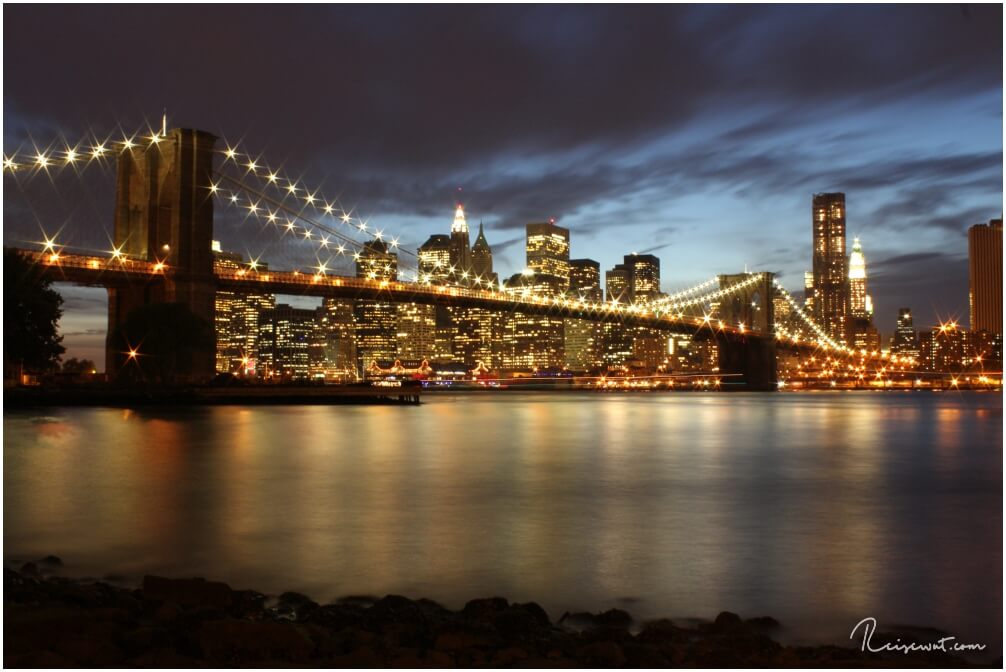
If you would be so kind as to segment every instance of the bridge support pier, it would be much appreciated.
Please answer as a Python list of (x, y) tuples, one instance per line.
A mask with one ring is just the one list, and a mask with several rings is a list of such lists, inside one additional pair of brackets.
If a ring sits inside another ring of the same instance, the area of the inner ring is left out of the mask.
[[(106, 346), (106, 372), (113, 377), (125, 361), (123, 343), (114, 342), (115, 331), (135, 308), (154, 303), (180, 303), (213, 326), (215, 315), (215, 283), (211, 245), (213, 233), (213, 202), (209, 189), (212, 182), (214, 135), (191, 129), (172, 129), (156, 143), (124, 150), (119, 154), (115, 220), (115, 245), (128, 258), (163, 262), (164, 276), (161, 282), (141, 286), (109, 288), (109, 319)], [(186, 370), (175, 372), (178, 379), (195, 382), (211, 379), (215, 370), (215, 349), (214, 345), (204, 352), (197, 352)]]
[(755, 337), (749, 336), (741, 339), (722, 337), (717, 338), (720, 374), (725, 374), (722, 389), (727, 390), (758, 391), (776, 391), (778, 387), (776, 352), (776, 343), (773, 338)]

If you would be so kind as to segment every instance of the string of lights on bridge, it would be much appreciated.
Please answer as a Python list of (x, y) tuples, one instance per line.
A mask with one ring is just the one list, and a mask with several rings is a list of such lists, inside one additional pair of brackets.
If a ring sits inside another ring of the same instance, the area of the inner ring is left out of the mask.
[[(237, 208), (264, 224), (272, 224), (282, 235), (317, 244), (315, 278), (326, 276), (333, 255), (347, 256), (358, 262), (365, 244), (305, 214), (309, 210), (318, 217), (325, 217), (355, 235), (365, 234), (383, 242), (396, 253), (418, 258), (416, 254), (400, 246), (399, 240), (340, 206), (337, 199), (331, 199), (270, 167), (261, 156), (241, 151), (237, 145), (227, 145), (223, 151), (223, 169), (241, 169), (245, 174), (238, 178), (218, 170), (208, 188), (211, 195), (227, 206)], [(750, 273), (746, 279), (726, 287), (720, 287), (717, 277), (647, 303), (596, 302), (578, 298), (535, 295), (528, 287), (506, 295), (511, 299), (541, 305), (549, 303), (575, 309), (662, 317), (725, 329), (745, 333), (751, 330), (742, 323), (733, 328), (707, 315), (686, 317), (684, 311), (701, 308), (746, 290), (764, 279), (762, 273)], [(158, 145), (167, 138), (162, 131), (150, 130), (148, 134), (124, 134), (121, 140), (108, 139), (67, 143), (60, 149), (32, 147), (31, 152), (4, 154), (2, 168), (8, 174), (47, 172), (68, 167), (83, 168), (95, 162), (104, 162), (121, 152)], [(834, 340), (806, 314), (802, 306), (773, 278), (774, 287), (799, 319), (816, 337), (816, 345), (824, 349), (849, 354), (858, 354), (852, 349)], [(64, 245), (57, 245), (55, 238), (45, 235), (42, 251), (57, 263)], [(407, 280), (424, 285), (437, 284), (431, 275), (422, 273), (417, 269), (404, 269)], [(802, 334), (776, 324), (775, 337), (800, 343)], [(476, 276), (468, 279), (478, 287), (497, 294), (503, 293), (489, 279)], [(108, 251), (112, 262), (126, 263), (126, 259), (120, 246)], [(262, 190), (246, 185), (242, 179), (250, 175), (260, 181)], [(261, 264), (260, 257), (248, 261), (248, 270), (254, 273)], [(158, 260), (152, 265), (156, 273), (166, 270), (166, 262)], [(266, 190), (277, 191), (279, 198), (269, 196)], [(326, 261), (320, 260), (324, 253), (330, 254)], [(376, 278), (376, 271), (370, 271), (371, 280)]]

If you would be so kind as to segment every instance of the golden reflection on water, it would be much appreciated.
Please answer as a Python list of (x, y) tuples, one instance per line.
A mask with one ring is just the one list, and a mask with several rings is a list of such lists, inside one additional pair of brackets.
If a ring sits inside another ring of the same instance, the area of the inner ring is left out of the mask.
[(1001, 639), (1002, 405), (999, 395), (835, 394), (504, 395), (431, 396), (422, 407), (286, 407), (132, 411), (65, 409), (48, 419), (5, 413), (4, 523), (7, 560), (14, 563), (52, 553), (63, 556), (71, 573), (204, 575), (267, 591), (300, 590), (322, 601), (352, 593), (425, 595), (456, 606), (473, 597), (493, 594), (541, 602), (556, 617), (566, 610), (624, 607), (637, 616), (713, 616), (722, 609), (777, 616), (798, 636), (840, 641), (863, 616), (940, 627)]

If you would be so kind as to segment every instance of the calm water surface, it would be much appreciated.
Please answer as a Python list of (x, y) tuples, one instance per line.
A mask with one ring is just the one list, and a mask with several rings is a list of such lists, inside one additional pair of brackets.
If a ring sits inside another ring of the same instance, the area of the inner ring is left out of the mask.
[(168, 410), (61, 409), (4, 414), (4, 557), (9, 566), (48, 554), (61, 555), (73, 576), (202, 575), (270, 593), (296, 589), (324, 602), (350, 593), (424, 595), (456, 608), (472, 597), (495, 595), (540, 602), (555, 618), (567, 610), (627, 609), (637, 617), (712, 617), (721, 610), (774, 616), (785, 624), (789, 640), (842, 642), (859, 619), (874, 615), (882, 623), (936, 626), (1002, 651), (1002, 395), (987, 393), (838, 393), (784, 394), (524, 394), (428, 395), (422, 407), (232, 407)]

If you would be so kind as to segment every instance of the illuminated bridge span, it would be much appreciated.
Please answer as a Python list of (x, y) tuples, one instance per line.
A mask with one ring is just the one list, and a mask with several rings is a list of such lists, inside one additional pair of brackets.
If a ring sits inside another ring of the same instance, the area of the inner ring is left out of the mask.
[[(413, 261), (417, 255), (399, 246), (398, 240), (314, 190), (269, 168), (263, 160), (229, 146), (221, 153), (215, 150), (216, 137), (204, 131), (166, 128), (126, 137), (119, 141), (106, 140), (3, 156), (4, 173), (18, 181), (71, 168), (79, 176), (88, 165), (118, 162), (113, 246), (106, 256), (76, 253), (46, 234), (41, 251), (29, 253), (58, 280), (109, 288), (109, 335), (132, 309), (152, 302), (180, 302), (212, 323), (216, 291), (255, 292), (470, 307), (651, 327), (717, 339), (721, 373), (739, 377), (749, 389), (776, 388), (776, 345), (799, 351), (824, 351), (835, 357), (879, 358), (881, 353), (855, 353), (830, 338), (767, 272), (725, 275), (644, 305), (589, 301), (577, 296), (539, 296), (528, 288), (497, 290), (484, 277), (453, 278), (461, 282), (438, 284), (404, 262), (397, 270), (397, 279), (332, 275), (333, 260), (343, 257), (359, 260), (364, 244), (352, 236), (362, 234), (386, 242), (390, 249)], [(214, 227), (214, 203), (240, 210), (251, 232), (273, 230), (275, 240), (309, 246), (317, 263), (309, 272), (265, 270), (261, 255), (239, 269), (216, 266), (211, 249)], [(214, 352), (200, 353), (189, 376), (202, 379), (214, 373)], [(792, 307), (785, 324), (773, 320), (773, 297), (779, 295)], [(113, 374), (122, 363), (120, 349), (108, 344), (105, 369)], [(707, 306), (718, 305), (716, 317), (707, 314)]]
[[(564, 297), (545, 297), (523, 292), (513, 294), (492, 290), (290, 271), (255, 271), (247, 269), (215, 268), (214, 275), (216, 290), (243, 293), (267, 293), (348, 299), (484, 308), (493, 310), (658, 328), (681, 333), (713, 332), (734, 337), (772, 338), (772, 334), (753, 330), (742, 324), (731, 324), (706, 316), (690, 316), (640, 304), (621, 304), (613, 302), (593, 302)], [(171, 277), (172, 269), (166, 263), (130, 259), (20, 250), (36, 263), (49, 269), (54, 280), (85, 285), (119, 288), (158, 284)], [(749, 283), (738, 284), (697, 297), (686, 305), (701, 305), (730, 294), (733, 288), (744, 289)], [(761, 278), (763, 274), (750, 274), (753, 279)]]

